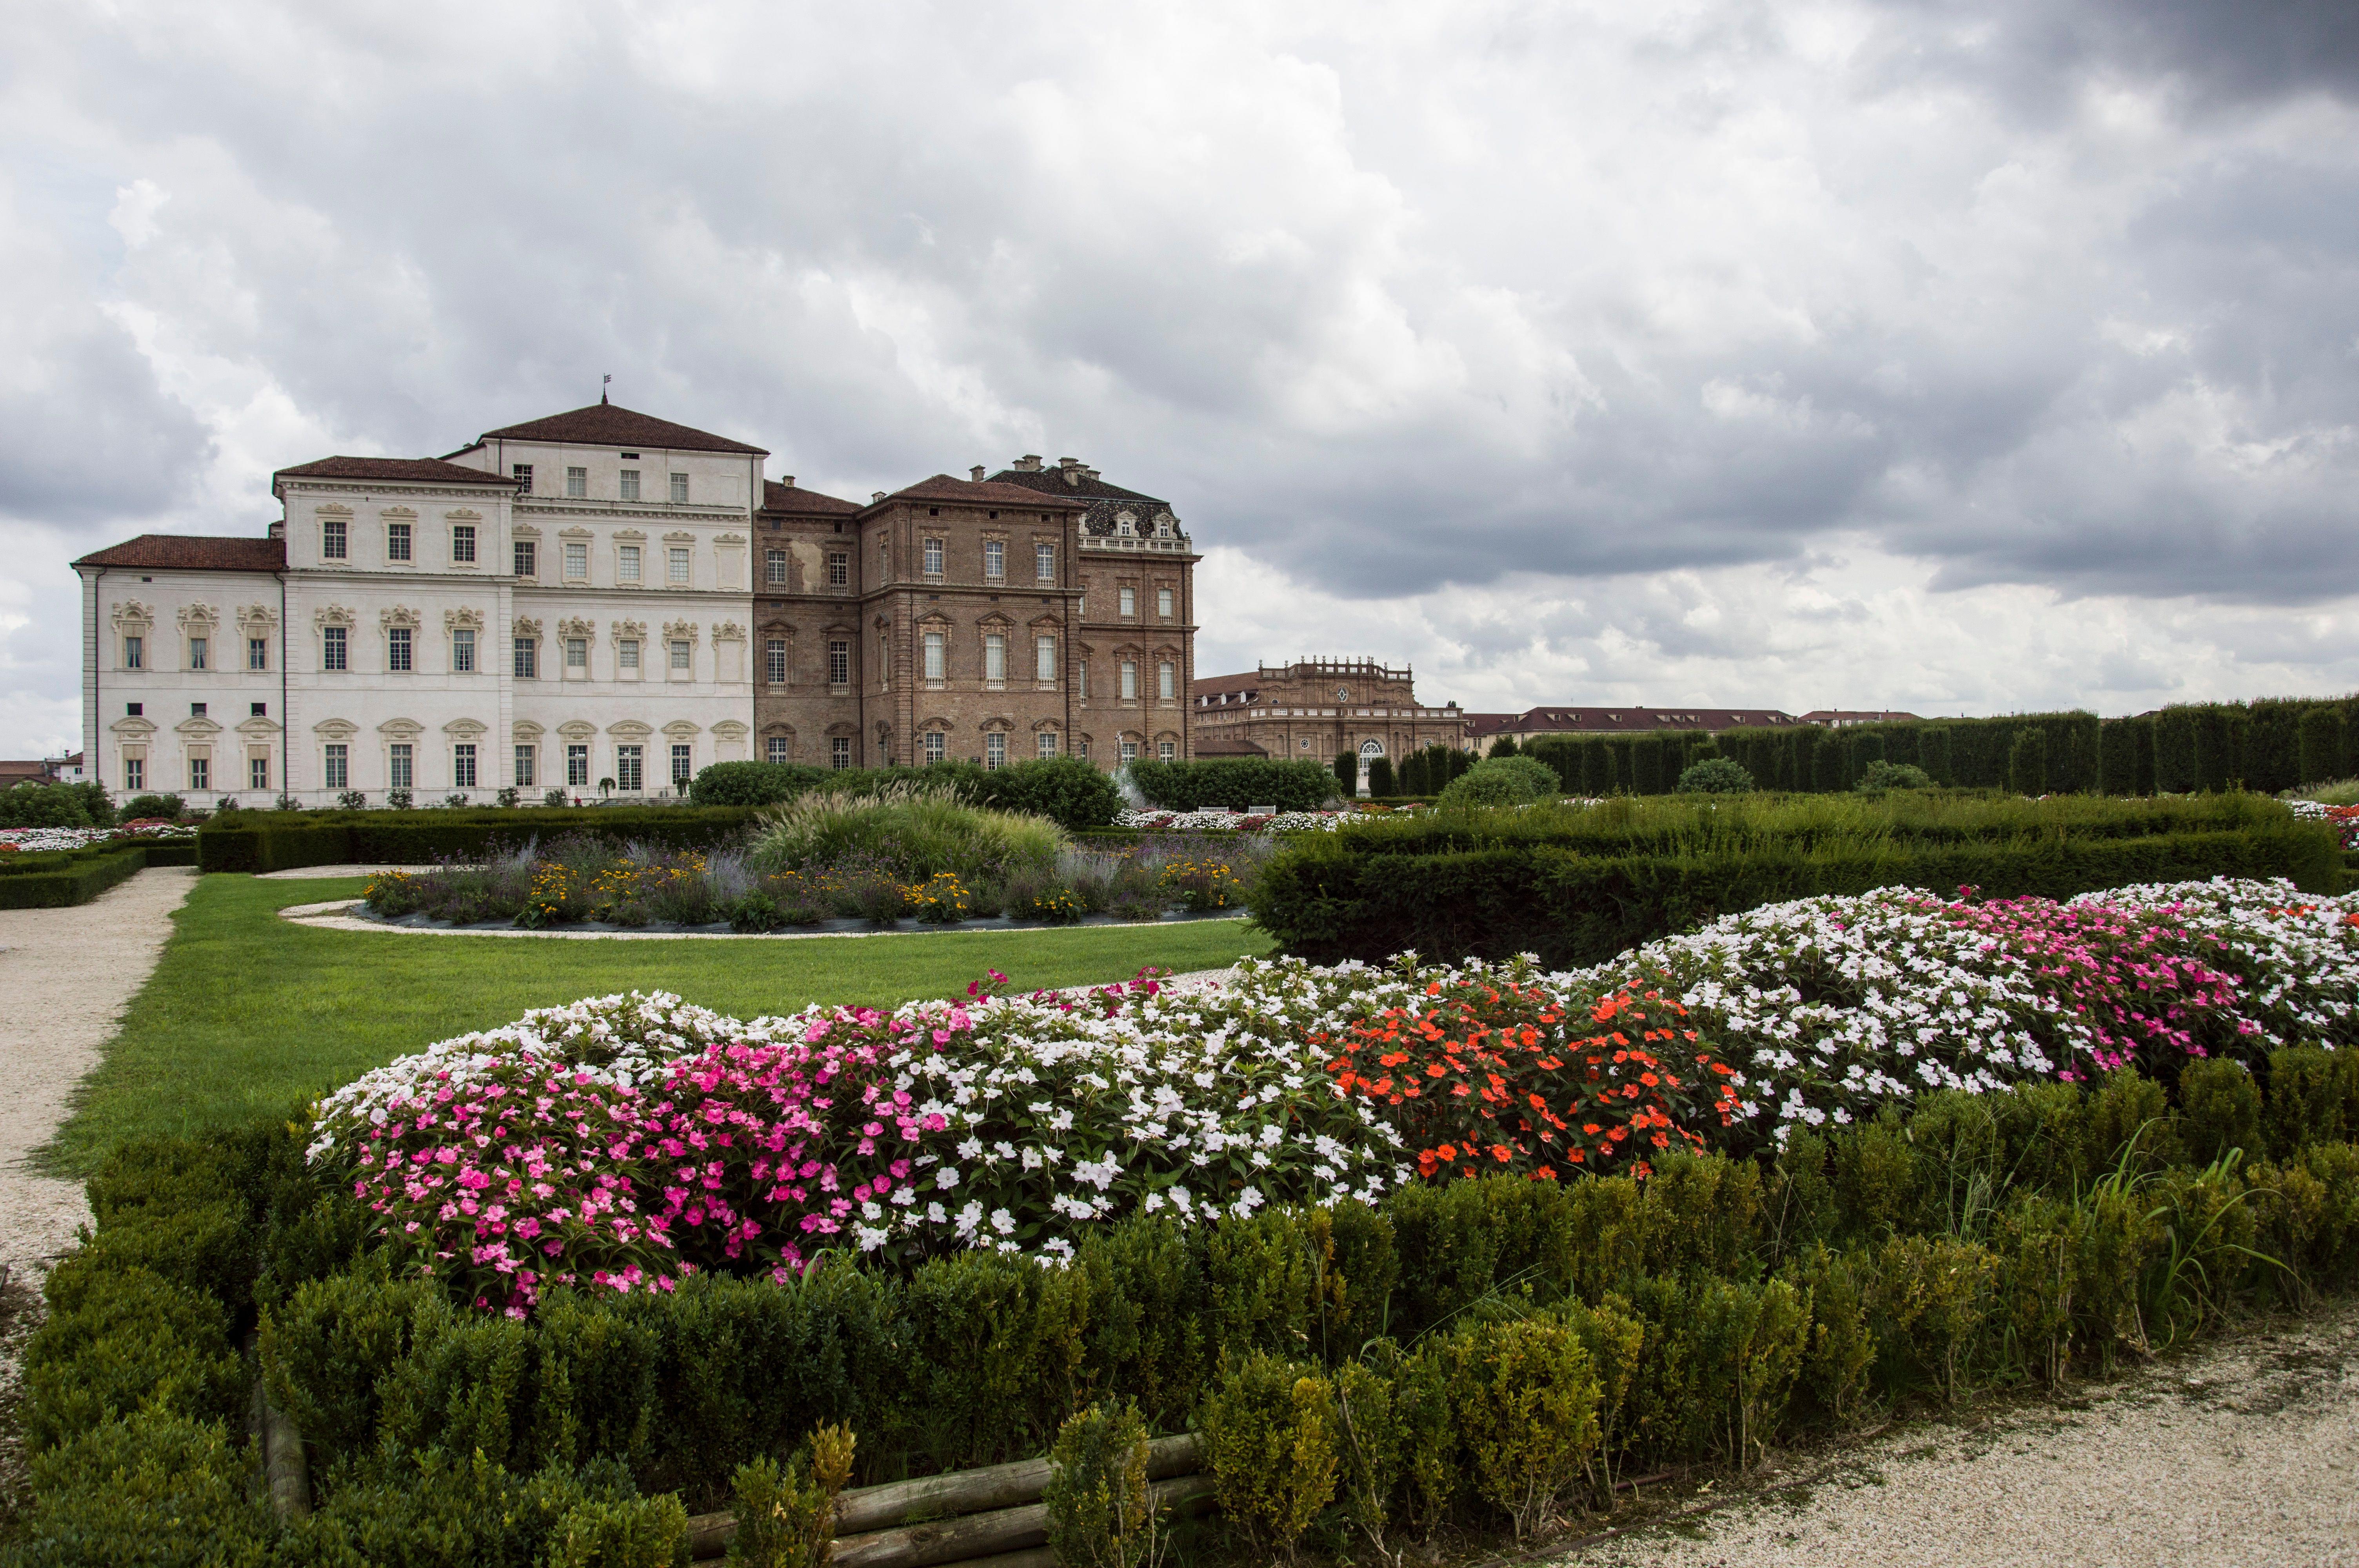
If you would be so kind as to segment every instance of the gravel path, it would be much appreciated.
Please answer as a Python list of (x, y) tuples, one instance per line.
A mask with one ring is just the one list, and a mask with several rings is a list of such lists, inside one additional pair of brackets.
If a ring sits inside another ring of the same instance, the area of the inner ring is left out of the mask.
[(75, 1084), (97, 1064), (101, 1047), (114, 1033), (125, 1005), (151, 974), (172, 927), (169, 916), (187, 898), (199, 874), (191, 868), (147, 868), (83, 906), (0, 911), (0, 1261), (20, 1275), (70, 1249), (88, 1212), (80, 1183), (35, 1174), (27, 1162), (64, 1120)]
[(357, 901), (346, 898), (328, 902), (285, 906), (278, 911), (282, 919), (311, 928), (362, 933), (473, 938), (592, 941), (781, 941), (927, 937), (988, 931), (1019, 939), (1032, 932), (1077, 929), (1105, 930), (1138, 925), (1170, 925), (1246, 919), (1244, 911), (1234, 914), (1196, 916), (1192, 921), (1109, 922), (1081, 927), (919, 926), (908, 929), (812, 931), (788, 930), (757, 933), (678, 931), (482, 928), (397, 925), (346, 914)]
[(2236, 1337), (2054, 1405), (2023, 1403), (1971, 1424), (1915, 1426), (1846, 1449), (1804, 1472), (1803, 1484), (1774, 1487), (1710, 1513), (1676, 1518), (1554, 1558), (1566, 1568), (2294, 1568), (2359, 1566), (2359, 1302), (2345, 1300), (2319, 1314)]

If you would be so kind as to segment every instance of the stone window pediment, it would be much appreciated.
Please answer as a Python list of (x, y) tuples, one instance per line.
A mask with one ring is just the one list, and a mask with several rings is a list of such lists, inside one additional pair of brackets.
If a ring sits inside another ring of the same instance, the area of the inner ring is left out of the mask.
[(346, 504), (332, 501), (319, 503), (314, 509), (317, 515), (350, 517), (353, 515), (353, 508)]
[(473, 608), (461, 607), (444, 611), (443, 618), (447, 628), (463, 627), (480, 629), (484, 626), (485, 618), (479, 611)]
[(177, 623), (184, 629), (210, 629), (219, 624), (219, 614), (212, 606), (201, 603), (180, 605), (176, 613)]
[(741, 740), (748, 733), (749, 726), (739, 720), (728, 719), (717, 722), (711, 727), (711, 732), (717, 738), (724, 740)]
[(223, 727), (209, 718), (191, 716), (174, 726), (176, 732), (191, 737), (209, 737), (222, 732)]
[(463, 738), (478, 737), (487, 732), (488, 727), (478, 720), (462, 718), (448, 721), (442, 726), (443, 733)]
[(831, 738), (856, 738), (859, 733), (857, 726), (848, 721), (838, 721), (826, 727), (825, 734)]
[(1030, 727), (1034, 733), (1048, 731), (1061, 730), (1062, 727), (1061, 720), (1054, 718), (1044, 718), (1035, 721)]
[(792, 740), (797, 733), (795, 728), (789, 722), (775, 721), (762, 726), (760, 733), (766, 736), (778, 736)]
[(1014, 725), (1012, 720), (1003, 716), (995, 716), (983, 720), (979, 727), (984, 733), (996, 732), (1008, 732), (1013, 730)]
[(700, 640), (700, 628), (695, 622), (666, 622), (661, 629), (665, 642), (685, 640), (694, 643)]
[(663, 538), (668, 544), (694, 544), (698, 536), (691, 532), (676, 530), (664, 534)]
[(277, 611), (267, 605), (257, 603), (242, 607), (237, 613), (237, 619), (244, 634), (249, 637), (267, 637), (275, 632), (278, 622)]
[(606, 733), (625, 740), (644, 740), (655, 732), (652, 726), (639, 720), (621, 720), (607, 726)]
[(151, 607), (133, 599), (114, 604), (112, 612), (112, 622), (118, 633), (143, 633), (153, 628), (154, 612)]
[(418, 611), (408, 607), (397, 606), (381, 610), (380, 622), (384, 627), (405, 626), (415, 628), (420, 626), (420, 618)]
[(702, 727), (691, 721), (682, 719), (668, 722), (662, 728), (662, 733), (675, 740), (683, 740), (702, 732)]
[(143, 717), (125, 716), (114, 721), (110, 726), (111, 731), (128, 738), (134, 737), (145, 738), (157, 732), (158, 727), (154, 722)]
[(331, 741), (348, 741), (358, 733), (359, 727), (352, 721), (342, 719), (330, 719), (315, 724), (313, 728), (314, 733)]
[(634, 542), (641, 542), (647, 539), (647, 535), (644, 530), (634, 528), (625, 528), (614, 531), (613, 536), (616, 541)]
[(536, 540), (541, 536), (541, 531), (536, 525), (523, 522), (517, 522), (511, 526), (510, 531), (511, 535), (516, 538)]
[(395, 740), (413, 740), (424, 733), (424, 726), (416, 720), (404, 718), (395, 718), (384, 721), (377, 726), (378, 732)]
[(235, 726), (238, 732), (250, 738), (256, 739), (279, 733), (281, 728), (277, 723), (264, 716), (251, 716)]
[(594, 635), (594, 623), (585, 619), (570, 617), (560, 621), (558, 624), (559, 635), (565, 637), (590, 637)]
[(610, 633), (612, 639), (616, 642), (626, 640), (646, 640), (647, 624), (634, 621), (625, 620), (614, 622)]
[(594, 538), (594, 532), (589, 528), (576, 524), (569, 526), (560, 531), (559, 536), (565, 540), (589, 540)]
[(946, 632), (952, 626), (950, 618), (939, 611), (930, 611), (918, 618), (916, 624), (923, 630)]
[(471, 508), (463, 507), (449, 511), (445, 513), (446, 521), (461, 523), (482, 521), (482, 514)]
[(1005, 633), (1012, 627), (1013, 622), (1006, 614), (994, 611), (981, 618), (977, 623), (980, 628), (988, 633)]
[(733, 621), (726, 621), (712, 626), (712, 638), (716, 643), (727, 641), (744, 641), (745, 637), (745, 628)]
[(537, 640), (542, 633), (542, 622), (536, 619), (519, 618), (513, 622), (513, 634), (520, 639)]
[(730, 532), (717, 535), (715, 542), (722, 545), (744, 545), (747, 543), (746, 535)]
[(543, 727), (536, 721), (527, 719), (515, 721), (511, 726), (512, 734), (518, 740), (529, 741), (538, 739), (544, 734)]
[(760, 629), (761, 633), (766, 637), (781, 637), (791, 640), (797, 635), (797, 629), (791, 622), (764, 622)]
[(596, 727), (588, 721), (575, 719), (559, 726), (558, 733), (571, 741), (585, 741), (596, 734)]
[(381, 508), (380, 514), (383, 518), (397, 520), (414, 520), (418, 514), (415, 509), (407, 505), (397, 504)]
[(349, 627), (356, 622), (356, 615), (353, 610), (342, 605), (331, 603), (315, 610), (313, 618), (316, 626), (339, 625)]

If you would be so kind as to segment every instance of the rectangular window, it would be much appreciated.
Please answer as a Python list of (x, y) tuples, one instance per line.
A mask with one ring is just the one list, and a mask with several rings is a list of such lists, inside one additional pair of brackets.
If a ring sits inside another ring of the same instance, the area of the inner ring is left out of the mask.
[(531, 541), (516, 541), (513, 546), (513, 557), (514, 575), (522, 578), (537, 577), (537, 545)]
[(1135, 587), (1125, 585), (1118, 588), (1118, 611), (1122, 618), (1133, 618), (1136, 613)]
[(565, 481), (565, 497), (570, 498), (587, 498), (587, 467), (567, 467)]
[(1138, 754), (1138, 747), (1136, 741), (1125, 739), (1119, 745), (1120, 760), (1125, 763), (1135, 762)]
[(406, 627), (392, 627), (387, 630), (387, 669), (393, 672), (407, 672), (412, 670), (412, 629)]
[(1086, 701), (1089, 694), (1089, 665), (1087, 660), (1078, 662), (1076, 668), (1075, 695), (1080, 700)]
[(642, 579), (641, 547), (636, 545), (623, 545), (618, 547), (617, 556), (618, 580), (628, 583), (636, 583)]
[(938, 682), (946, 679), (945, 669), (946, 640), (944, 633), (927, 632), (923, 639), (923, 672), (925, 680)]
[(516, 743), (513, 748), (513, 783), (517, 788), (535, 787), (537, 781), (537, 748), (532, 743)]
[(477, 780), (476, 757), (476, 746), (473, 743), (456, 743), (453, 747), (452, 770), (453, 788), (468, 789), (475, 787)]
[(1042, 543), (1036, 545), (1036, 579), (1042, 583), (1055, 580), (1056, 551), (1054, 545)]
[(674, 585), (687, 585), (691, 581), (690, 568), (690, 552), (688, 547), (676, 546), (669, 548), (669, 582)]
[(984, 676), (987, 681), (1004, 682), (1006, 676), (1006, 636), (999, 633), (989, 633), (984, 639)]
[(1176, 665), (1167, 660), (1158, 664), (1158, 698), (1165, 701), (1174, 700), (1176, 697)]
[(342, 790), (349, 787), (349, 750), (346, 742), (329, 742), (324, 747), (324, 785), (330, 789)]
[(589, 745), (585, 743), (570, 743), (567, 747), (567, 784), (571, 787), (586, 787), (589, 784)]
[(249, 790), (265, 791), (270, 789), (270, 763), (267, 754), (249, 754)]
[(990, 540), (984, 543), (984, 576), (992, 580), (1005, 578), (1005, 564), (1006, 547), (1003, 541)]
[(828, 582), (831, 587), (840, 588), (848, 587), (849, 579), (849, 555), (844, 552), (831, 552), (827, 558)]
[(588, 546), (586, 543), (567, 543), (563, 546), (564, 577), (573, 579), (585, 579), (587, 575), (587, 561)]
[(586, 659), (587, 639), (579, 637), (565, 639), (565, 663), (568, 669), (586, 671)]
[(206, 670), (209, 666), (209, 647), (207, 639), (200, 637), (190, 639), (190, 669), (197, 671)]
[(984, 765), (990, 770), (997, 770), (1006, 766), (1006, 734), (1003, 731), (994, 730), (985, 736)]
[(691, 745), (688, 743), (674, 743), (670, 748), (670, 778), (675, 788), (684, 788), (690, 781), (692, 774)]
[(204, 717), (207, 713), (207, 705), (202, 702), (191, 702), (190, 707), (191, 717)]
[(628, 793), (637, 793), (643, 789), (643, 747), (636, 744), (617, 745), (615, 781), (617, 790)]
[(393, 789), (412, 789), (414, 783), (414, 762), (413, 744), (407, 742), (397, 742), (389, 745), (389, 784)]
[(512, 478), (516, 481), (518, 494), (528, 495), (532, 493), (534, 468), (531, 464), (519, 463), (512, 465)]
[(251, 671), (264, 671), (268, 669), (268, 640), (262, 638), (248, 638), (247, 643), (247, 668)]
[(1059, 753), (1059, 737), (1055, 730), (1041, 730), (1037, 737), (1037, 752), (1039, 759), (1045, 761), (1054, 761)]
[(321, 520), (321, 552), (323, 559), (346, 559), (348, 553), (348, 522), (342, 517), (328, 517)]
[(1036, 636), (1036, 680), (1042, 682), (1052, 682), (1058, 678), (1058, 662), (1057, 639), (1051, 635)]
[(1120, 662), (1120, 698), (1124, 701), (1134, 701), (1138, 697), (1136, 661), (1125, 659)]
[(891, 555), (889, 538), (880, 536), (877, 540), (877, 579), (880, 585), (889, 580), (891, 576), (890, 564)]
[(670, 668), (675, 671), (686, 672), (692, 670), (692, 643), (686, 640), (672, 640), (669, 644)]
[(452, 629), (451, 666), (453, 673), (474, 673), (476, 666), (475, 630), (462, 627)]
[(938, 538), (928, 538), (923, 541), (921, 548), (922, 571), (925, 575), (938, 577), (942, 575), (944, 568), (944, 542)]
[(783, 736), (770, 736), (766, 739), (766, 755), (768, 762), (775, 764), (786, 764), (789, 758), (789, 738)]
[(625, 469), (620, 471), (620, 496), (622, 500), (635, 502), (640, 500), (640, 470)]
[(538, 669), (538, 647), (536, 640), (526, 637), (516, 637), (513, 647), (513, 675), (516, 679), (536, 679)]
[(847, 737), (832, 737), (831, 741), (831, 766), (838, 771), (849, 769), (852, 765), (851, 740)]
[(788, 581), (788, 553), (781, 549), (770, 549), (766, 552), (766, 581), (772, 585), (784, 586)]
[(451, 530), (451, 559), (454, 564), (474, 564), (477, 558), (476, 548), (476, 529), (472, 524), (453, 524)]
[(128, 670), (138, 670), (144, 668), (144, 637), (137, 635), (128, 635), (124, 640), (124, 654), (123, 667)]
[(1168, 762), (1174, 761), (1176, 757), (1176, 743), (1169, 741), (1158, 741), (1158, 753), (1159, 760)]
[(1158, 588), (1158, 614), (1160, 619), (1170, 620), (1174, 616), (1175, 597), (1172, 589), (1169, 588)]
[(266, 717), (267, 709), (267, 704), (263, 702), (253, 702), (249, 704), (250, 717)]
[(1090, 754), (1090, 740), (1086, 734), (1076, 736), (1074, 746), (1074, 754), (1080, 758), (1086, 759)]
[(850, 663), (851, 645), (848, 640), (835, 639), (830, 641), (828, 647), (828, 665), (830, 685), (839, 687), (848, 686), (851, 680)]
[(210, 788), (210, 759), (204, 756), (194, 756), (189, 760), (189, 788), (193, 791), (203, 791)]
[(340, 625), (329, 625), (322, 629), (322, 643), (323, 669), (329, 671), (345, 671), (348, 667), (348, 629)]
[(130, 791), (140, 791), (145, 789), (145, 760), (138, 757), (128, 757), (124, 760), (124, 787)]
[(922, 736), (923, 758), (928, 764), (942, 762), (946, 755), (946, 734), (940, 730), (928, 730)]
[(386, 524), (386, 554), (388, 561), (408, 562), (412, 558), (412, 527), (408, 522), (391, 522)]
[(686, 472), (671, 472), (669, 476), (669, 498), (673, 503), (685, 503), (690, 501), (689, 476)]
[(892, 678), (892, 643), (888, 633), (879, 633), (876, 645), (876, 672), (880, 687), (889, 689)]
[(640, 644), (636, 639), (626, 639), (618, 643), (618, 666), (623, 670), (636, 671), (640, 665)]
[(783, 638), (771, 638), (766, 642), (766, 674), (768, 683), (775, 686), (782, 686), (788, 682), (788, 645)]

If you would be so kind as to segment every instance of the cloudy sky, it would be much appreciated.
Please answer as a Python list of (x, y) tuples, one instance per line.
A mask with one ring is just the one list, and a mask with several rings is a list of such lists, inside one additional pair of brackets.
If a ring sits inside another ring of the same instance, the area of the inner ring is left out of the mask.
[(590, 402), (611, 372), (618, 403), (768, 446), (774, 471), (848, 496), (1038, 451), (1171, 499), (1201, 547), (1202, 669), (1318, 652), (1415, 663), (1421, 695), (1493, 709), (1551, 701), (1879, 707), (1972, 713), (2359, 688), (2359, 7), (2285, 0), (1590, 4), (766, 4), (61, 0), (12, 8), (0, 105), (0, 753), (59, 750), (78, 730), (75, 555), (141, 531), (259, 534), (274, 514), (269, 470), (331, 453), (439, 454), (491, 427)]

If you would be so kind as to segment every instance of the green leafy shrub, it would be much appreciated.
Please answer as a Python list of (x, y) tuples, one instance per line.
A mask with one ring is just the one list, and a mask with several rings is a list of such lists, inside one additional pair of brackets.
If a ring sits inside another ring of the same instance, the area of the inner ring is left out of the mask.
[(845, 1426), (829, 1425), (815, 1430), (783, 1468), (766, 1454), (737, 1467), (732, 1477), (732, 1509), (736, 1529), (727, 1549), (727, 1562), (747, 1568), (827, 1568), (833, 1556), (835, 1500), (851, 1476), (855, 1445), (854, 1434)]
[(1687, 766), (1679, 775), (1675, 794), (1744, 794), (1756, 790), (1757, 786), (1753, 775), (1733, 758), (1716, 755), (1704, 758)]
[(2271, 1054), (2265, 1108), (2269, 1155), (2279, 1162), (2290, 1161), (2310, 1145), (2359, 1140), (2359, 1050), (2331, 1051), (2310, 1047), (2280, 1049)]
[(1518, 1541), (1533, 1533), (1551, 1517), (1560, 1495), (1582, 1476), (1599, 1439), (1600, 1387), (1581, 1334), (1560, 1318), (1534, 1317), (1475, 1326), (1450, 1339), (1445, 1351), (1451, 1370), (1452, 1403), (1473, 1465), (1473, 1489), (1510, 1516)]
[(150, 1409), (203, 1421), (228, 1421), (242, 1414), (248, 1385), (242, 1362), (230, 1347), (223, 1309), (216, 1300), (137, 1267), (118, 1267), (81, 1281), (54, 1309), (27, 1346), (23, 1427), (29, 1445), (37, 1451), (56, 1448), (112, 1421)]
[(139, 1564), (143, 1568), (262, 1568), (272, 1563), (272, 1517), (252, 1484), (253, 1456), (228, 1439), (223, 1423), (145, 1409), (90, 1428), (63, 1444), (35, 1454), (31, 1462), (32, 1506), (19, 1519), (8, 1561), (24, 1568), (82, 1568), (91, 1564)]
[(1935, 787), (1935, 780), (1923, 769), (1914, 764), (1878, 760), (1869, 764), (1864, 771), (1854, 787), (1858, 792), (1870, 794), (1897, 789), (1928, 789)]
[(87, 800), (79, 786), (27, 780), (0, 792), (0, 827), (87, 827), (93, 825)]
[(698, 773), (690, 784), (690, 797), (696, 806), (759, 806), (778, 804), (815, 788), (840, 782), (838, 774), (814, 766), (758, 761), (738, 761), (712, 763)]
[(181, 797), (176, 795), (142, 794), (130, 798), (120, 809), (120, 820), (126, 822), (147, 819), (179, 820), (185, 813), (186, 808)]
[(948, 789), (898, 785), (866, 795), (815, 791), (767, 810), (753, 851), (756, 862), (769, 869), (787, 870), (861, 858), (893, 869), (904, 881), (919, 881), (946, 871), (968, 881), (1025, 871), (1048, 872), (1069, 842), (1061, 829), (1049, 820), (965, 806)]
[(1554, 796), (1561, 787), (1556, 772), (1545, 763), (1527, 756), (1510, 755), (1484, 759), (1448, 784), (1440, 796), (1440, 806), (1456, 808), (1512, 806)]
[(1380, 1563), (1393, 1560), (1385, 1544), (1389, 1518), (1402, 1477), (1403, 1430), (1395, 1409), (1391, 1381), (1364, 1362), (1351, 1359), (1337, 1368), (1332, 1379), (1339, 1465), (1338, 1494), (1345, 1517)]
[(1336, 792), (1337, 782), (1343, 782), (1347, 796), (1356, 785), (1357, 758), (1352, 758), (1353, 777), (1345, 782), (1340, 757), (1333, 775), (1314, 762), (1252, 758), (1167, 762), (1144, 757), (1127, 764), (1130, 780), (1151, 806), (1185, 813), (1201, 806), (1221, 806), (1242, 809), (1256, 805), (1276, 805), (1280, 811), (1314, 811)]
[(1136, 1568), (1151, 1555), (1153, 1510), (1147, 1473), (1148, 1447), (1146, 1426), (1135, 1404), (1108, 1402), (1091, 1406), (1062, 1423), (1051, 1450), (1049, 1476), (1044, 1491), (1049, 1544), (1060, 1563), (1071, 1568)]
[(1954, 1405), (1964, 1387), (1967, 1354), (1991, 1308), (1998, 1260), (1982, 1245), (1946, 1237), (1901, 1236), (1879, 1249), (1875, 1307), (1879, 1320), (1890, 1326), (1880, 1337), (1900, 1348), (1933, 1383), (1945, 1400)]
[(1316, 1367), (1256, 1352), (1234, 1365), (1208, 1395), (1201, 1411), (1201, 1428), (1221, 1508), (1230, 1524), (1257, 1551), (1292, 1561), (1302, 1535), (1335, 1496), (1338, 1476), (1337, 1431), (1332, 1386)]
[(2179, 1077), (2180, 1134), (2190, 1157), (2198, 1164), (2209, 1164), (2234, 1150), (2256, 1158), (2261, 1152), (2262, 1094), (2258, 1086), (2242, 1062), (2218, 1057), (2190, 1061)]

